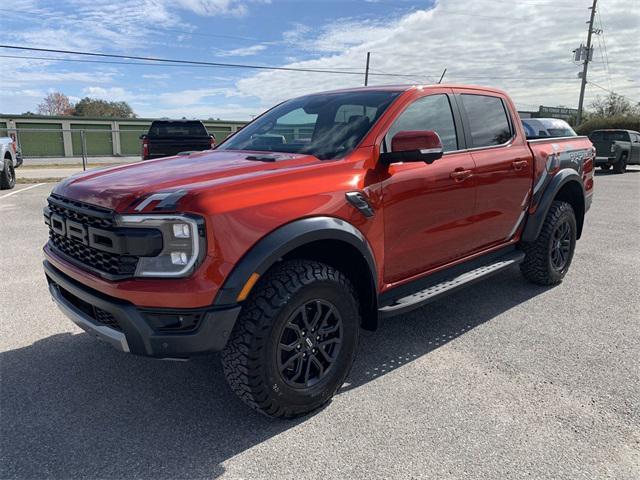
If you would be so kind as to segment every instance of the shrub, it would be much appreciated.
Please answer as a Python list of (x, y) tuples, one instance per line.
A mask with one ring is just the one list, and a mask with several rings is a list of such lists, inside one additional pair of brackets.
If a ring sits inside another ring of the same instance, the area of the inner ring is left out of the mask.
[(580, 135), (589, 135), (592, 131), (602, 129), (624, 129), (640, 131), (640, 116), (636, 115), (630, 115), (628, 116), (598, 117), (592, 118), (575, 128), (576, 132)]

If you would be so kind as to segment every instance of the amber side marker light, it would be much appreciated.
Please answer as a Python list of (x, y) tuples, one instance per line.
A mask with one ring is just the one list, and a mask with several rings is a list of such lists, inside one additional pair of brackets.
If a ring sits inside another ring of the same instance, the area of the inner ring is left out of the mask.
[(260, 276), (258, 273), (254, 272), (249, 278), (240, 292), (237, 297), (237, 301), (242, 301), (246, 299), (248, 295)]

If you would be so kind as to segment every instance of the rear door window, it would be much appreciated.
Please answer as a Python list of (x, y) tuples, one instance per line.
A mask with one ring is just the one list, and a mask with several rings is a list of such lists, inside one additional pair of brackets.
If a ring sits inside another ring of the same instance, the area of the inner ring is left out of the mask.
[(493, 146), (504, 144), (513, 136), (511, 125), (505, 107), (501, 98), (492, 96), (469, 94), (461, 94), (462, 102), (468, 121), (473, 148)]

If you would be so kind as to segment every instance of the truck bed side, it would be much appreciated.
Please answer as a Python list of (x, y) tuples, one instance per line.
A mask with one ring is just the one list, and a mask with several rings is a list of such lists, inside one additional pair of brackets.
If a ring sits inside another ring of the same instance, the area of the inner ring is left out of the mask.
[[(530, 223), (535, 222), (536, 217), (543, 218), (550, 204), (566, 184), (571, 183), (570, 188), (579, 189), (582, 205), (575, 214), (579, 218), (587, 211), (590, 206), (593, 193), (595, 150), (589, 139), (584, 136), (534, 140), (527, 141), (534, 158), (534, 174), (533, 189), (529, 209)], [(579, 232), (581, 229), (581, 223), (579, 219)]]

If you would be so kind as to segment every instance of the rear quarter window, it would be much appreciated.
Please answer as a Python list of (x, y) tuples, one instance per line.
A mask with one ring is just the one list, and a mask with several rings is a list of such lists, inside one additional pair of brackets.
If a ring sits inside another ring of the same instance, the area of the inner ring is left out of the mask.
[(461, 94), (462, 102), (468, 121), (473, 148), (501, 145), (507, 142), (513, 135), (510, 121), (501, 98), (492, 96), (469, 94)]

